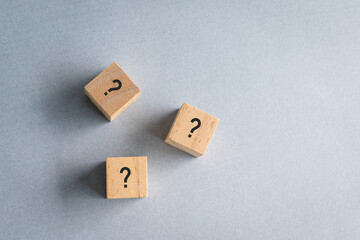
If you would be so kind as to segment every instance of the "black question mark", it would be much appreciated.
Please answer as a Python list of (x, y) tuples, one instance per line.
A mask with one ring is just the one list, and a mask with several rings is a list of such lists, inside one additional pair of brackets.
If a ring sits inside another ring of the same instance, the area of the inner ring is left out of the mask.
[[(112, 91), (119, 90), (122, 86), (122, 84), (120, 80), (116, 79), (112, 81), (114, 82), (112, 83), (118, 83), (118, 86), (117, 87), (108, 89), (108, 92), (110, 93)], [(104, 94), (106, 97), (108, 94), (106, 91)]]
[[(192, 133), (201, 126), (201, 121), (197, 118), (193, 118), (191, 121), (192, 123), (196, 121), (198, 124), (194, 127), (192, 128), (190, 132)], [(190, 134), (188, 136), (190, 139), (192, 135)]]
[(127, 183), (127, 179), (128, 179), (131, 173), (130, 169), (127, 167), (123, 167), (120, 171), (120, 173), (123, 173), (124, 170), (127, 171), (127, 174), (124, 179), (124, 188), (127, 188), (127, 184), (125, 183)]

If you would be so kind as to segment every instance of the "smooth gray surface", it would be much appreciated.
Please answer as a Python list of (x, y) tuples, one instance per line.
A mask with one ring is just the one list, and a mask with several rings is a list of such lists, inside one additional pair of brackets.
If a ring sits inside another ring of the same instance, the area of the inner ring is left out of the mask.
[[(185, 3), (181, 1), (124, 2), (106, 1), (1, 1), (0, 6), (0, 134), (1, 166), (0, 183), (0, 239), (360, 239), (360, 1), (244, 1), (197, 1)], [(117, 62), (142, 90), (140, 98), (111, 124), (84, 95), (83, 87), (113, 61)], [(178, 108), (186, 102), (219, 118), (220, 123), (204, 156), (196, 159), (163, 142)], [(105, 158), (111, 156), (128, 156), (148, 155), (149, 196), (145, 199), (105, 200)]]

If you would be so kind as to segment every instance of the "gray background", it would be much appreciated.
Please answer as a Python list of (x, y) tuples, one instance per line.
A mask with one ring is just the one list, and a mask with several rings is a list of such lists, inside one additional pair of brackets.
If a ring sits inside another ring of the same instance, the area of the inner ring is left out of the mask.
[[(360, 239), (360, 64), (360, 1), (194, 1), (190, 2), (174, 1), (123, 2), (109, 1), (9, 1), (0, 2), (0, 105), (1, 109), (0, 130), (1, 169), (0, 180), (0, 239)], [(108, 122), (84, 94), (83, 87), (113, 61), (117, 62), (142, 90), (140, 98), (112, 123)], [(178, 109), (185, 102), (220, 118), (220, 123), (204, 156), (197, 159), (163, 142)], [(112, 156), (135, 156), (148, 155), (149, 197), (142, 199), (105, 200), (105, 158)]]

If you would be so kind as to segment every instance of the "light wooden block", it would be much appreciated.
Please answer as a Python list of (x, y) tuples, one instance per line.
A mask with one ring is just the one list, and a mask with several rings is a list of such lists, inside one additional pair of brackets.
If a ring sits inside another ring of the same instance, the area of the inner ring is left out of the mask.
[(106, 181), (107, 197), (108, 199), (127, 198), (140, 198), (147, 197), (148, 192), (147, 189), (147, 156), (141, 157), (116, 157), (106, 158)]
[(139, 96), (141, 92), (139, 88), (135, 85), (122, 69), (114, 62), (94, 79), (90, 82), (84, 87), (85, 93), (98, 108), (105, 116), (109, 121), (113, 120), (136, 100)]
[(165, 142), (196, 157), (200, 157), (204, 154), (219, 122), (219, 119), (212, 116), (188, 104), (184, 103), (182, 107), (180, 108), (169, 132), (165, 140)]

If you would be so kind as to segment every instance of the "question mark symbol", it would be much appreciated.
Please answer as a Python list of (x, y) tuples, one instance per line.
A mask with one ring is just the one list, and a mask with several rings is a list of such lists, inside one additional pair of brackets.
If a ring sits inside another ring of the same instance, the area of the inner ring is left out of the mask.
[[(110, 93), (112, 91), (119, 90), (122, 86), (122, 84), (120, 80), (116, 79), (112, 81), (114, 82), (112, 83), (118, 83), (118, 86), (117, 87), (108, 89), (108, 92)], [(108, 94), (106, 91), (104, 94), (106, 97)]]
[[(201, 126), (201, 121), (197, 118), (193, 118), (191, 121), (192, 123), (196, 121), (198, 124), (194, 127), (192, 128), (190, 132), (192, 133), (196, 130)], [(190, 139), (192, 135), (190, 134), (188, 136)]]
[(123, 173), (124, 170), (127, 171), (127, 174), (124, 179), (124, 188), (127, 188), (127, 184), (126, 184), (129, 177), (131, 173), (130, 169), (127, 167), (123, 167), (120, 171), (120, 173)]

